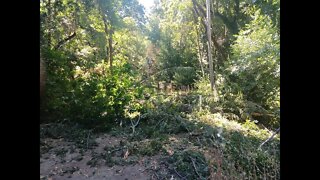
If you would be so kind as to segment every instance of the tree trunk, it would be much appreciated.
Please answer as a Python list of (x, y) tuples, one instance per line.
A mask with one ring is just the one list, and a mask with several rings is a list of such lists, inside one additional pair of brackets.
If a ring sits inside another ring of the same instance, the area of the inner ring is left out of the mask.
[[(203, 19), (207, 19), (208, 17), (204, 9), (201, 5), (198, 4), (196, 0), (192, 0), (193, 4), (194, 13), (200, 17), (204, 17), (201, 20), (202, 23), (205, 28), (205, 33), (208, 34), (207, 30), (208, 32), (207, 24)], [(226, 52), (224, 50), (222, 46), (221, 47), (217, 41), (217, 38), (214, 32), (210, 32), (211, 36), (211, 40), (213, 43), (212, 45), (214, 46), (221, 56), (221, 58), (219, 58), (221, 61), (222, 63), (222, 61), (227, 59)], [(214, 13), (209, 9), (210, 12)]]
[[(201, 49), (200, 34), (199, 36), (200, 27), (199, 29), (197, 25), (195, 28), (197, 40), (198, 52), (198, 56), (199, 64), (201, 69), (202, 75), (203, 78), (204, 76), (204, 70), (202, 61), (203, 57)], [(200, 23), (198, 21), (197, 15), (198, 16), (197, 10), (195, 6), (195, 4), (193, 4), (193, 8), (194, 6), (193, 10), (194, 20), (196, 24)]]
[(207, 12), (207, 29), (208, 47), (208, 51), (209, 67), (210, 77), (211, 89), (213, 92), (215, 98), (218, 98), (216, 89), (215, 84), (213, 68), (212, 52), (211, 49), (212, 42), (211, 37), (211, 23), (210, 6), (210, 0), (206, 0)]
[(42, 96), (43, 98), (45, 83), (45, 77), (46, 79), (45, 73), (45, 69), (44, 62), (40, 56), (40, 100)]
[(202, 76), (203, 78), (204, 76), (204, 70), (202, 61), (203, 57), (202, 52), (201, 54), (201, 49), (200, 44), (201, 46), (200, 42), (200, 38), (199, 34), (198, 29), (196, 30), (197, 34), (197, 41), (198, 49), (199, 63), (201, 68)]
[(51, 25), (52, 21), (51, 20), (51, 13), (52, 15), (51, 10), (51, 0), (48, 0), (47, 8), (48, 10), (47, 25), (49, 30), (48, 33), (48, 46), (50, 50), (51, 48), (51, 36), (52, 38), (51, 32), (51, 28), (52, 30)]
[(112, 45), (113, 39), (112, 40), (113, 32), (112, 30), (110, 26), (110, 31), (108, 28), (108, 21), (106, 17), (105, 16), (105, 15), (101, 9), (99, 9), (101, 15), (104, 23), (104, 29), (106, 36), (109, 36), (108, 41), (107, 52), (106, 57), (106, 61), (110, 60), (109, 61), (110, 65), (110, 70), (112, 74), (113, 57), (113, 49)]
[(113, 37), (113, 32), (110, 28), (109, 35), (109, 55), (110, 69), (112, 75), (113, 69), (112, 70), (113, 65), (113, 45), (112, 47), (113, 40), (112, 35)]

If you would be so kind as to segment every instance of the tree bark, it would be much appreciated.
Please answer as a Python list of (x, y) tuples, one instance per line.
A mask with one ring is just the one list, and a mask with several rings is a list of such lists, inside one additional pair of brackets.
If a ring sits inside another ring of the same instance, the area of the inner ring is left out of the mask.
[(211, 38), (211, 23), (210, 6), (210, 0), (206, 0), (207, 12), (207, 28), (208, 46), (208, 51), (209, 67), (210, 77), (211, 89), (213, 92), (215, 98), (218, 98), (217, 93), (215, 85), (214, 75), (213, 68), (213, 64), (211, 48), (212, 43)]
[(45, 67), (44, 62), (40, 56), (40, 99), (42, 98), (44, 93), (42, 92), (44, 92), (45, 82), (45, 77), (46, 79), (45, 72)]
[(100, 14), (101, 14), (103, 19), (104, 25), (105, 34), (110, 37), (108, 39), (108, 44), (107, 51), (106, 60), (109, 60), (110, 66), (110, 72), (112, 73), (113, 69), (112, 71), (113, 61), (113, 44), (112, 46), (113, 41), (112, 37), (113, 35), (113, 31), (110, 26), (110, 30), (108, 27), (108, 20), (105, 16), (105, 15), (101, 9), (100, 10)]
[[(197, 26), (196, 29), (197, 42), (198, 50), (198, 54), (199, 64), (201, 69), (202, 75), (203, 78), (204, 76), (204, 70), (202, 60), (203, 56), (201, 52), (201, 49), (200, 44), (201, 46), (200, 37), (199, 29)], [(199, 14), (195, 11), (198, 11), (194, 8), (193, 7), (194, 12), (193, 12), (195, 23), (198, 24), (198, 20), (197, 15)]]
[[(206, 19), (206, 15), (204, 10), (202, 6), (197, 3), (196, 0), (192, 0), (193, 2), (193, 6), (194, 12), (200, 17), (204, 17), (201, 20), (202, 23), (205, 28), (206, 34), (208, 34), (207, 31), (207, 24), (203, 19)], [(227, 59), (227, 57), (225, 53), (225, 51), (222, 46), (221, 47), (217, 41), (217, 38), (213, 31), (212, 33), (210, 33), (212, 37), (212, 41), (214, 46), (218, 52), (221, 56), (222, 57), (218, 59), (222, 59), (221, 62)], [(215, 14), (210, 10), (209, 9), (210, 13)], [(200, 10), (201, 14), (199, 13)], [(199, 8), (199, 11), (198, 10)]]
[(202, 52), (201, 54), (200, 40), (199, 41), (198, 29), (197, 31), (197, 40), (198, 48), (199, 60), (200, 68), (201, 66), (202, 77), (204, 77), (204, 70), (202, 61), (203, 57)]
[(113, 44), (113, 37), (112, 39), (113, 34), (113, 30), (110, 30), (109, 33), (109, 55), (110, 69), (112, 75), (113, 69), (113, 47), (112, 42)]

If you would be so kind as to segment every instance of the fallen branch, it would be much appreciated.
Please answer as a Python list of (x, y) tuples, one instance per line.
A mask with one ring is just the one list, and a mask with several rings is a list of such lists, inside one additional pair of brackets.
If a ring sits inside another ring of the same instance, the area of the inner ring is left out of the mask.
[(260, 145), (258, 149), (261, 149), (262, 146), (269, 141), (272, 140), (275, 135), (280, 132), (280, 126), (272, 135), (271, 137), (270, 137), (265, 141), (261, 144)]
[(120, 147), (122, 148), (118, 148), (113, 150), (108, 153), (111, 154), (117, 151), (124, 149), (124, 147)]
[(162, 123), (165, 118), (164, 116), (162, 119), (158, 121), (159, 122), (155, 125), (154, 129), (156, 129), (158, 125)]
[(185, 179), (187, 179), (181, 175), (177, 172), (175, 168), (173, 168), (175, 172), (180, 178)]
[(157, 173), (155, 171), (154, 173), (157, 179), (160, 179)]
[(200, 174), (198, 172), (196, 168), (194, 160), (190, 157), (191, 160), (195, 171), (197, 175), (198, 175), (200, 179), (202, 178)]

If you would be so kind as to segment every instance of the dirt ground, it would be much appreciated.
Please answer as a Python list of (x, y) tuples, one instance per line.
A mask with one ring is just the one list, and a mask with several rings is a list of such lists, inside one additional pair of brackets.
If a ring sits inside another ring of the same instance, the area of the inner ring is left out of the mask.
[[(162, 160), (163, 156), (161, 155), (147, 156), (131, 156), (129, 151), (124, 150), (112, 153), (114, 157), (118, 157), (123, 163), (117, 163), (109, 165), (105, 158), (99, 158), (107, 153), (104, 147), (111, 147), (120, 146), (120, 143), (127, 139), (112, 136), (105, 134), (103, 135), (99, 135), (95, 140), (97, 145), (90, 149), (78, 148), (74, 142), (68, 142), (62, 138), (59, 139), (45, 138), (41, 140), (43, 149), (47, 148), (46, 152), (42, 153), (40, 156), (40, 179), (53, 180), (80, 180), (85, 179), (98, 180), (102, 179), (115, 180), (133, 180), (137, 179), (141, 180), (158, 179), (161, 177), (171, 177), (168, 179), (179, 179), (178, 175), (168, 170), (166, 163)], [(96, 163), (89, 164), (90, 160)]]

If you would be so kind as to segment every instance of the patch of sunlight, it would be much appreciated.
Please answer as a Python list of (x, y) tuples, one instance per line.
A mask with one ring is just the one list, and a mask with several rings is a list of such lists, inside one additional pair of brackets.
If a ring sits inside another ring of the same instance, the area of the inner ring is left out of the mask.
[[(244, 123), (240, 123), (236, 121), (231, 121), (223, 117), (224, 116), (220, 113), (216, 113), (212, 114), (203, 112), (205, 113), (198, 115), (194, 115), (197, 117), (194, 117), (198, 123), (203, 123), (208, 125), (218, 130), (217, 137), (222, 138), (225, 131), (227, 133), (228, 132), (235, 131), (239, 132), (245, 136), (251, 136), (259, 139), (264, 140), (271, 136), (274, 133), (266, 128), (262, 129), (257, 126), (254, 122), (250, 121), (249, 120)], [(275, 135), (274, 139), (280, 140), (280, 135)], [(190, 116), (188, 119), (192, 119)]]
[(273, 132), (267, 129), (268, 128), (260, 129), (254, 122), (247, 120), (242, 126), (243, 131), (242, 131), (245, 136), (252, 136), (256, 138), (263, 139), (265, 139), (271, 136)]
[[(212, 120), (213, 119), (209, 125), (219, 127), (219, 129), (223, 129), (226, 131), (236, 131), (241, 133), (245, 136), (252, 136), (254, 137), (262, 140), (267, 138), (271, 136), (273, 132), (265, 128), (266, 129), (261, 129), (258, 127), (254, 128), (249, 126), (245, 126), (245, 125), (235, 121), (231, 121), (225, 118), (219, 113), (216, 113), (211, 116), (213, 116)], [(217, 133), (221, 135), (222, 133), (223, 132), (219, 133)], [(254, 124), (254, 122), (250, 122), (253, 124)]]
[(86, 57), (92, 53), (93, 49), (90, 47), (84, 47), (83, 50), (82, 48), (80, 52), (76, 52), (76, 55), (81, 56), (82, 56)]
[(76, 66), (75, 69), (74, 78), (76, 78), (82, 75), (83, 75), (84, 71), (78, 66)]
[(227, 119), (220, 113), (213, 113), (215, 114), (210, 114), (207, 116), (212, 116), (212, 117), (208, 119), (211, 119), (211, 121), (209, 125), (213, 125), (219, 127), (224, 128), (229, 131), (231, 130), (234, 131), (240, 131), (242, 128), (241, 124), (239, 124), (239, 123), (235, 121), (231, 121)]
[(230, 69), (231, 73), (234, 73), (238, 71), (239, 69), (239, 67), (235, 65), (233, 67), (232, 65)]
[(129, 118), (130, 119), (134, 119), (141, 115), (140, 112), (136, 111), (132, 112), (129, 111), (131, 110), (126, 108), (125, 111), (125, 116)]

